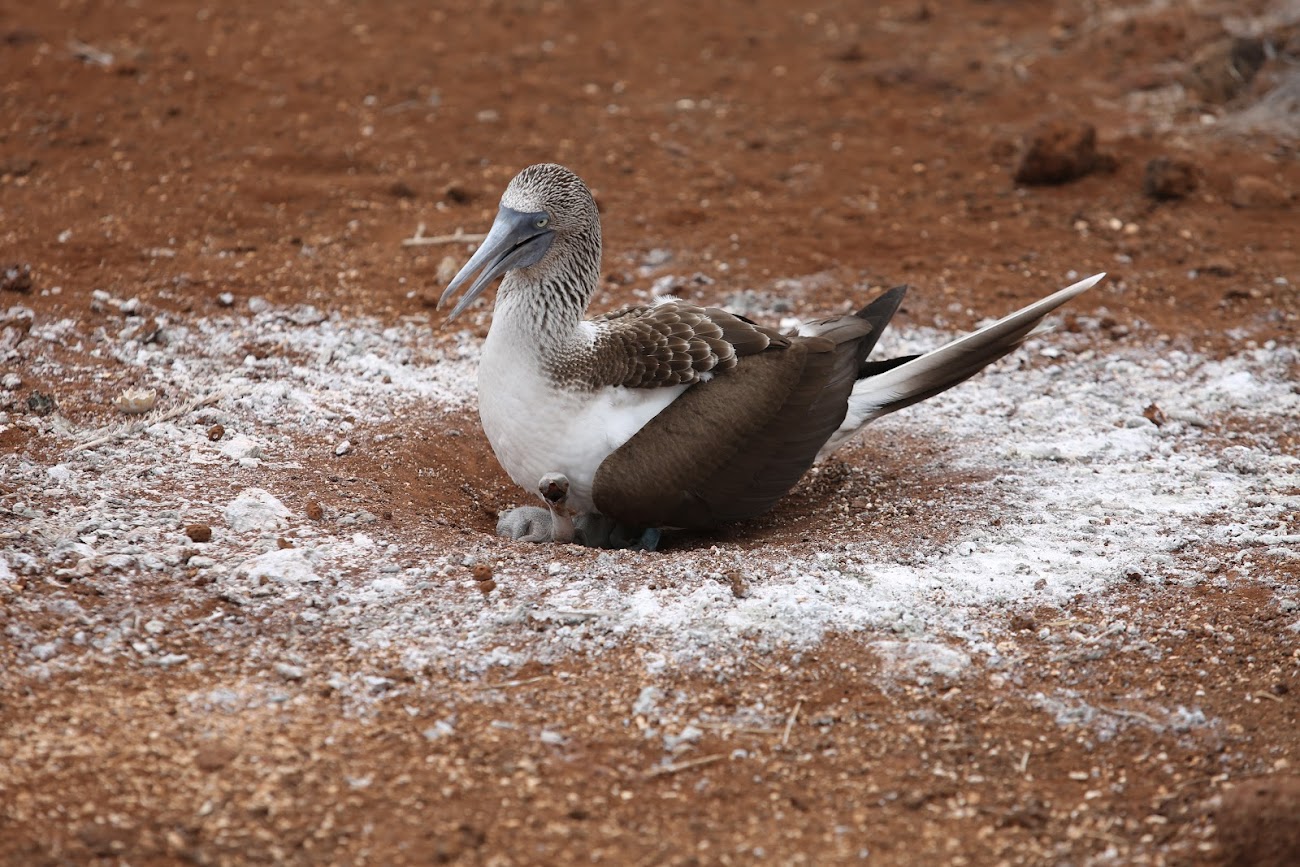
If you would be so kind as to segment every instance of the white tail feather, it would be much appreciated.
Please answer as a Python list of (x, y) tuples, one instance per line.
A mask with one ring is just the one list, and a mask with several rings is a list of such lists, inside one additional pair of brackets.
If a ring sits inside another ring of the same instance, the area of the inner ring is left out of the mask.
[(1020, 345), (1039, 325), (1045, 316), (1099, 282), (1106, 275), (1102, 273), (1089, 277), (982, 328), (885, 372), (862, 379), (854, 386), (845, 420), (819, 452), (818, 459), (823, 458), (841, 446), (866, 424), (886, 414), (934, 395), (961, 382)]

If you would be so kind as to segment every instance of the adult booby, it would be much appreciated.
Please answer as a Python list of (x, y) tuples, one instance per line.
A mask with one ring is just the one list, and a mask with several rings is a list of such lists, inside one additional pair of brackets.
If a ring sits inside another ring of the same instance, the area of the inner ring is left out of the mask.
[[(1047, 314), (1097, 283), (1104, 275), (1092, 276), (966, 336), (919, 356), (867, 362), (867, 357), (900, 304), (906, 287), (889, 290), (857, 313), (811, 322), (786, 335), (717, 308), (704, 308), (667, 297), (585, 319), (599, 279), (601, 232), (596, 202), (581, 178), (557, 164), (526, 167), (509, 183), (486, 239), (443, 292), (440, 305), (469, 284), (447, 319), (457, 316), (503, 274), (478, 372), (480, 415), (485, 433), (500, 464), (517, 484), (544, 497), (562, 477), (565, 515), (577, 515), (578, 535), (589, 544), (653, 544), (659, 527), (704, 529), (762, 514), (793, 487), (815, 460), (832, 452), (875, 418), (945, 391), (1019, 346)], [(522, 507), (502, 515), (498, 533), (539, 542), (568, 537), (574, 530), (567, 520), (552, 522), (553, 508)]]

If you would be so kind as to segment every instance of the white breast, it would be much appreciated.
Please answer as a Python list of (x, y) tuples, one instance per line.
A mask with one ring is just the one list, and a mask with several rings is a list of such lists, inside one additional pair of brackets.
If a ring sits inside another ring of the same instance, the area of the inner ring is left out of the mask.
[(593, 391), (572, 391), (559, 388), (545, 374), (527, 342), (509, 339), (508, 329), (497, 327), (502, 318), (498, 313), (484, 346), (478, 377), (480, 415), (484, 430), (500, 464), (517, 484), (533, 494), (542, 476), (553, 471), (569, 477), (568, 505), (580, 513), (593, 511), (592, 489), (595, 473), (606, 457), (622, 445), (689, 386), (641, 389), (607, 387)]

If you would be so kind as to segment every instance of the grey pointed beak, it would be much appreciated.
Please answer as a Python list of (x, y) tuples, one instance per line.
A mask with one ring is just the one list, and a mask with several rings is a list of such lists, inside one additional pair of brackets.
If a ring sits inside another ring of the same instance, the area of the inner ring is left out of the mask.
[(439, 309), (477, 273), (481, 271), (449, 314), (446, 321), (450, 322), (466, 309), (493, 281), (508, 271), (536, 264), (548, 250), (554, 238), (554, 232), (549, 227), (549, 216), (546, 212), (525, 213), (501, 206), (489, 233), (473, 255), (443, 292), (438, 303)]

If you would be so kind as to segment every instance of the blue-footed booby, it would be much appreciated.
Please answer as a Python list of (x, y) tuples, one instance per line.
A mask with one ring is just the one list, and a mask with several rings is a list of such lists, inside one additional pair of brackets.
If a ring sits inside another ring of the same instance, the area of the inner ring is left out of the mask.
[(907, 287), (891, 289), (856, 313), (809, 322), (787, 335), (718, 308), (696, 306), (668, 297), (585, 319), (599, 279), (602, 243), (599, 215), (591, 192), (576, 174), (557, 164), (526, 167), (509, 183), (487, 237), (441, 295), (440, 306), (468, 285), (447, 319), (458, 316), (500, 276), (501, 281), (478, 372), (479, 406), (484, 431), (500, 464), (517, 484), (540, 495), (547, 508), (523, 506), (502, 515), (497, 532), (517, 539), (567, 541), (575, 536), (588, 544), (654, 547), (660, 528), (706, 529), (762, 514), (793, 487), (814, 462), (837, 449), (869, 422), (953, 387), (1021, 345), (1047, 314), (1097, 283), (1104, 275), (1092, 276), (928, 353), (872, 362), (866, 359), (900, 304)]

